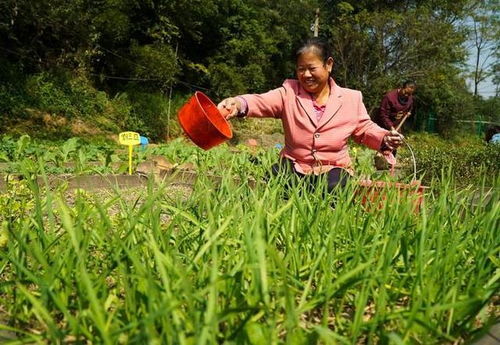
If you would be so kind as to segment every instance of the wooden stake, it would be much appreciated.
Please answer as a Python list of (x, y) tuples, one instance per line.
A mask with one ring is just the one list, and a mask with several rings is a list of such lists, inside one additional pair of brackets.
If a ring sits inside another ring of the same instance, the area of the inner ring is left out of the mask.
[(409, 116), (410, 114), (408, 111), (406, 114), (398, 125), (395, 130), (396, 130), (398, 133), (403, 124)]
[(319, 29), (319, 15), (320, 9), (318, 8), (317, 7), (315, 15), (314, 32), (314, 37), (318, 37)]

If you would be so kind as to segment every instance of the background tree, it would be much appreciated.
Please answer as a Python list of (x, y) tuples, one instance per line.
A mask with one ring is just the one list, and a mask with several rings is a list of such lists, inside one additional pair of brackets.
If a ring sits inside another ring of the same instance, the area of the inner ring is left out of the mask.
[[(77, 0), (69, 2), (58, 0), (6, 0), (0, 3), (0, 116), (10, 119), (27, 116), (27, 109), (38, 109), (63, 115), (109, 117), (111, 122), (157, 135), (162, 131), (157, 122), (163, 118), (167, 91), (172, 87), (179, 103), (196, 89), (202, 89), (215, 99), (236, 93), (260, 92), (279, 86), (284, 79), (294, 75), (293, 53), (304, 38), (312, 36), (311, 28), (316, 8), (320, 8), (320, 34), (333, 44), (335, 61), (334, 76), (340, 85), (363, 91), (367, 107), (372, 110), (377, 107), (383, 94), (408, 78), (416, 79), (419, 86), (417, 94), (417, 119), (435, 114), (441, 132), (445, 132), (458, 119), (474, 119), (474, 112), (464, 78), (466, 51), (467, 26), (460, 25), (472, 13), (474, 6), (497, 6), (493, 1), (461, 0), (277, 0), (273, 1), (255, 0)], [(498, 25), (497, 17), (476, 16), (478, 33), (491, 34), (492, 30), (483, 30), (481, 25)], [(491, 71), (485, 67), (477, 73), (479, 81)], [(100, 100), (98, 105), (89, 106), (93, 100)]]
[(499, 97), (500, 95), (500, 51), (497, 51), (497, 53), (495, 57), (495, 62), (492, 67), (492, 80), (493, 84), (495, 87), (495, 92), (494, 97)]
[(484, 0), (482, 1), (477, 1), (469, 18), (470, 24), (470, 39), (474, 57), (474, 62), (472, 75), (474, 94), (476, 97), (478, 94), (478, 87), (481, 82), (494, 75), (494, 66), (498, 64), (498, 60), (500, 41), (500, 19), (499, 15), (500, 7), (498, 1), (492, 1)]
[(467, 108), (467, 93), (465, 83), (459, 72), (466, 55), (465, 49), (461, 46), (466, 37), (466, 32), (455, 24), (463, 17), (469, 3), (465, 1), (456, 1), (452, 7), (449, 1), (402, 1), (398, 2), (384, 1), (373, 2), (341, 1), (325, 1), (323, 5), (327, 26), (325, 36), (330, 38), (333, 44), (336, 61), (336, 78), (341, 85), (363, 90), (367, 106), (371, 112), (377, 108), (384, 93), (398, 86), (404, 79), (415, 79), (419, 85), (417, 96), (418, 101), (417, 116), (427, 116), (430, 112), (438, 114), (439, 129), (443, 132), (450, 129), (450, 121), (464, 115), (463, 110)]

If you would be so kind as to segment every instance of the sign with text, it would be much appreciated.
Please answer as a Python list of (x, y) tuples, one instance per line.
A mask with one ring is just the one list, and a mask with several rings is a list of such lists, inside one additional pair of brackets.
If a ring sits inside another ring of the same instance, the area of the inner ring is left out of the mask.
[(127, 145), (128, 146), (129, 160), (129, 175), (133, 174), (132, 173), (132, 156), (133, 146), (135, 145), (139, 145), (141, 142), (140, 135), (135, 132), (127, 131), (119, 134), (119, 143), (123, 145)]
[(139, 133), (128, 131), (127, 132), (123, 132), (119, 134), (119, 143), (123, 145), (139, 145), (141, 142)]

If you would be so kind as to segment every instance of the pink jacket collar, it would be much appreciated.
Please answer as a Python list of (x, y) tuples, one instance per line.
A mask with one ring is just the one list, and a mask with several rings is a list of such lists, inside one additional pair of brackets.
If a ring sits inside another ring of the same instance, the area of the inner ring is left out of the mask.
[(312, 123), (319, 129), (331, 120), (342, 106), (342, 99), (343, 93), (341, 88), (336, 85), (335, 81), (331, 78), (329, 78), (330, 94), (326, 106), (324, 114), (318, 123), (313, 107), (313, 103), (310, 94), (306, 91), (303, 88), (298, 82), (289, 85), (294, 89), (297, 99), (299, 103), (306, 113)]

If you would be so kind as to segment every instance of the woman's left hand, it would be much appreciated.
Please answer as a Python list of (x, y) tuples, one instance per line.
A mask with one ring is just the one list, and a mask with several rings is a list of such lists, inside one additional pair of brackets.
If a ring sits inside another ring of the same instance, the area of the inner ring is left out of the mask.
[(230, 97), (221, 101), (217, 106), (218, 109), (223, 113), (225, 118), (228, 120), (233, 117), (237, 116), (240, 112), (242, 106), (240, 100), (236, 97)]
[(391, 151), (399, 147), (403, 142), (404, 138), (402, 134), (398, 133), (395, 129), (391, 129), (391, 131), (384, 136), (383, 141), (386, 147)]

